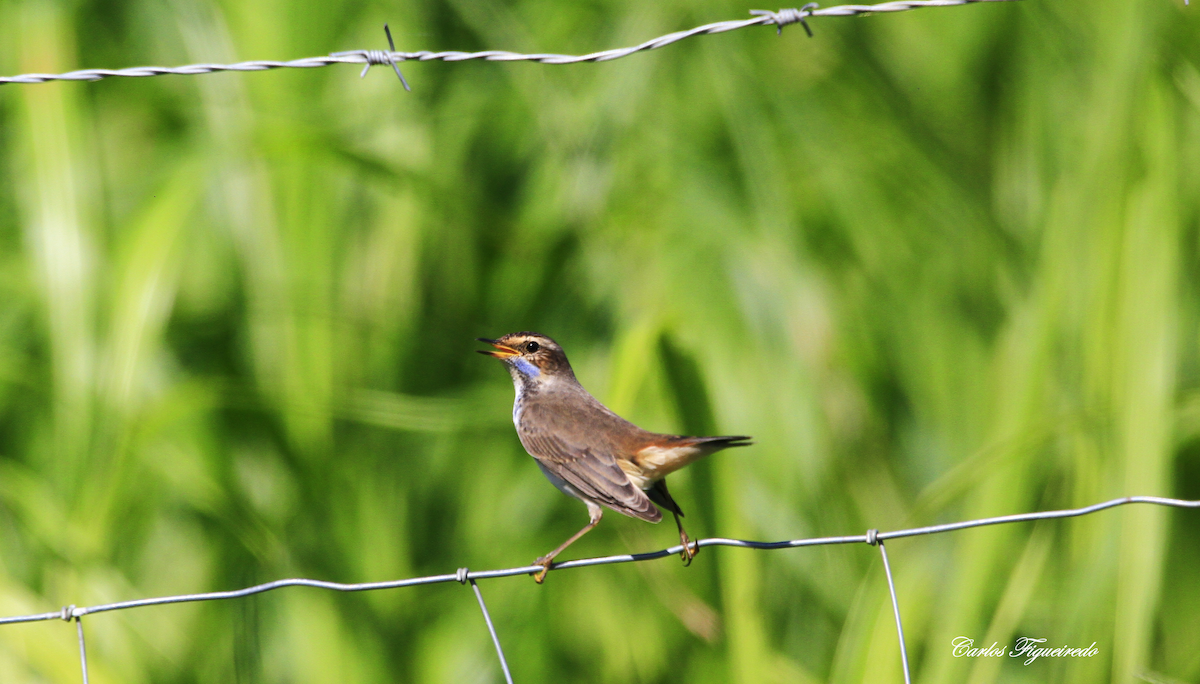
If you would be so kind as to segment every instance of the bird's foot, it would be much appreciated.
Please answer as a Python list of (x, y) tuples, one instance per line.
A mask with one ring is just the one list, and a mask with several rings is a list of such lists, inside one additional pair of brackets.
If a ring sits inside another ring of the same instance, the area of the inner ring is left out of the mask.
[(690, 540), (686, 533), (681, 531), (680, 538), (683, 547), (679, 555), (685, 566), (689, 566), (699, 551), (699, 547), (698, 542)]
[(552, 563), (552, 558), (542, 556), (535, 560), (534, 565), (538, 565), (542, 566), (542, 570), (533, 574), (536, 583), (541, 584), (543, 583), (546, 575)]

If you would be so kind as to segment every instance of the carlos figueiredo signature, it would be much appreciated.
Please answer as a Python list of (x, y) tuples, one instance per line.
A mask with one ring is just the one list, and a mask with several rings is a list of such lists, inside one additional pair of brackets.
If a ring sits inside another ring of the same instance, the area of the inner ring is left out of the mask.
[(988, 646), (976, 647), (972, 638), (960, 636), (952, 639), (953, 653), (954, 657), (1002, 657), (1025, 658), (1024, 665), (1029, 665), (1040, 658), (1085, 657), (1093, 657), (1099, 653), (1095, 642), (1085, 647), (1057, 646), (1044, 646), (1047, 638), (1021, 637), (1017, 638), (1011, 649), (1000, 646), (997, 641)]

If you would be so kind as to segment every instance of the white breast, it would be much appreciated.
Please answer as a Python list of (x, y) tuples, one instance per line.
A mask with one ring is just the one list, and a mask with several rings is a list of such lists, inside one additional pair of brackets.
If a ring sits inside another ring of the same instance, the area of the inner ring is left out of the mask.
[(520, 417), (523, 410), (523, 404), (525, 392), (522, 383), (515, 383), (515, 387), (516, 393), (513, 408), (513, 421), (519, 432), (520, 422)]

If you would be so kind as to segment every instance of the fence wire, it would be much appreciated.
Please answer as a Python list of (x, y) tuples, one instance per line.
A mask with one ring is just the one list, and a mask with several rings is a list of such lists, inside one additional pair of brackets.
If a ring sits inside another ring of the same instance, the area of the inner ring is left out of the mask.
[[(0, 618), (0, 625), (54, 620), (75, 621), (78, 634), (83, 682), (88, 683), (87, 657), (82, 622), (84, 616), (105, 612), (166, 604), (239, 598), (292, 586), (303, 586), (345, 592), (367, 591), (454, 582), (472, 587), (496, 651), (501, 669), (508, 684), (512, 684), (513, 680), (494, 625), (476, 580), (531, 575), (543, 569), (539, 564), (496, 570), (474, 571), (461, 567), (454, 573), (391, 581), (351, 584), (299, 578), (279, 580), (237, 590), (148, 598), (86, 607), (68, 606), (53, 612)], [(767, 542), (720, 538), (707, 538), (692, 542), (699, 547), (727, 546), (764, 550), (771, 550), (841, 544), (864, 543), (879, 547), (896, 623), (905, 684), (911, 682), (900, 610), (890, 565), (884, 544), (885, 540), (934, 534), (993, 525), (1082, 516), (1127, 504), (1140, 503), (1182, 508), (1200, 509), (1200, 500), (1186, 500), (1149, 496), (1130, 496), (1116, 499), (1081, 508), (1010, 515), (886, 532), (870, 529), (863, 535), (842, 536)], [(683, 549), (681, 544), (664, 549), (645, 553), (607, 556), (554, 563), (550, 569), (555, 570), (653, 560), (679, 554)]]
[(192, 75), (228, 71), (260, 71), (284, 68), (316, 68), (339, 64), (364, 64), (363, 75), (374, 65), (391, 65), (407, 90), (408, 85), (397, 65), (405, 61), (437, 61), (454, 62), (471, 60), (502, 61), (529, 61), (546, 64), (566, 64), (610, 61), (636, 53), (661, 48), (694, 36), (727, 32), (753, 26), (774, 25), (781, 34), (783, 26), (799, 22), (811, 38), (812, 33), (807, 21), (811, 17), (847, 16), (901, 12), (920, 8), (953, 6), (989, 2), (1010, 2), (1015, 0), (898, 0), (874, 5), (843, 5), (821, 9), (817, 3), (810, 3), (799, 9), (751, 10), (752, 19), (715, 22), (661, 36), (634, 46), (580, 55), (550, 54), (545, 53), (527, 54), (495, 50), (475, 52), (449, 51), (398, 52), (385, 25), (390, 50), (357, 50), (336, 52), (323, 56), (284, 61), (250, 61), (231, 64), (197, 64), (175, 67), (146, 66), (121, 69), (86, 69), (57, 74), (32, 73), (9, 77), (0, 77), (0, 84), (13, 83), (33, 84), (54, 81), (95, 81), (113, 77), (147, 77), (165, 75)]
[[(352, 50), (287, 61), (249, 61), (230, 64), (195, 64), (176, 67), (149, 66), (118, 69), (86, 69), (57, 74), (32, 73), (0, 78), (0, 85), (11, 83), (34, 84), (56, 81), (97, 81), (112, 77), (147, 77), (165, 75), (192, 75), (231, 71), (263, 71), (284, 68), (316, 68), (339, 64), (363, 64), (362, 77), (372, 66), (390, 65), (406, 89), (410, 89), (398, 65), (406, 61), (435, 61), (454, 62), (476, 60), (508, 62), (527, 61), (545, 64), (568, 64), (611, 61), (640, 52), (661, 48), (695, 36), (728, 32), (754, 26), (775, 26), (779, 34), (784, 26), (799, 22), (811, 38), (813, 34), (806, 20), (815, 17), (849, 16), (901, 12), (920, 8), (954, 6), (990, 2), (1010, 2), (1015, 0), (900, 0), (872, 5), (842, 5), (823, 9), (813, 2), (798, 9), (752, 10), (752, 19), (716, 22), (664, 35), (634, 46), (578, 55), (543, 53), (530, 54), (496, 50), (474, 52), (452, 51), (396, 51), (389, 28), (384, 25), (390, 50)], [(146, 598), (86, 607), (67, 606), (57, 611), (0, 618), (0, 625), (35, 622), (59, 619), (76, 623), (83, 683), (88, 684), (87, 654), (82, 617), (93, 614), (158, 605), (241, 598), (287, 587), (300, 586), (344, 592), (369, 591), (453, 582), (470, 585), (479, 604), (507, 684), (513, 681), (497, 632), (476, 580), (531, 575), (542, 570), (539, 564), (479, 572), (460, 567), (455, 573), (380, 582), (342, 583), (300, 578), (278, 580), (237, 590)], [(1200, 508), (1200, 501), (1134, 495), (1081, 508), (1010, 515), (886, 532), (871, 529), (861, 535), (766, 542), (711, 537), (693, 542), (698, 547), (723, 546), (768, 550), (841, 544), (864, 543), (879, 547), (896, 623), (904, 681), (911, 681), (903, 629), (893, 576), (884, 543), (888, 540), (1001, 524), (1082, 516), (1125, 504), (1142, 503), (1181, 508)], [(684, 548), (678, 545), (656, 551), (574, 560), (551, 564), (551, 570), (654, 560), (679, 554)]]

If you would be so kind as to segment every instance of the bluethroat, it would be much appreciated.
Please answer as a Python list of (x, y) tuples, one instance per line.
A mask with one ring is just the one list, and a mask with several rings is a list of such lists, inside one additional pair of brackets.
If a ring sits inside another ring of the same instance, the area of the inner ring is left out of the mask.
[(598, 524), (605, 508), (655, 524), (663, 519), (658, 506), (673, 513), (682, 545), (681, 558), (689, 565), (700, 547), (689, 539), (680, 519), (684, 514), (667, 489), (664, 477), (700, 458), (725, 448), (750, 445), (747, 436), (694, 437), (662, 434), (646, 431), (616, 415), (580, 386), (561, 347), (547, 336), (530, 332), (518, 332), (495, 339), (477, 338), (495, 348), (478, 352), (502, 360), (511, 375), (516, 393), (512, 417), (521, 443), (555, 487), (586, 504), (591, 522), (552, 551), (534, 562), (543, 569), (533, 576), (540, 585), (556, 556)]

